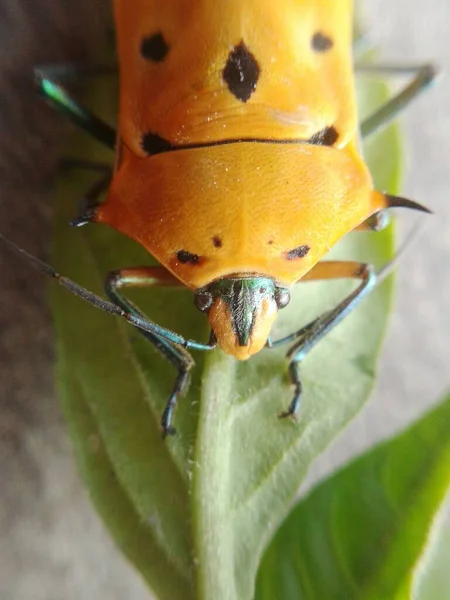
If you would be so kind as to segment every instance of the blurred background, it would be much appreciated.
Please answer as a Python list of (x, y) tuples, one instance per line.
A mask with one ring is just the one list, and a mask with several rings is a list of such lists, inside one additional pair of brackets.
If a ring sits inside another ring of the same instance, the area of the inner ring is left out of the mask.
[[(52, 367), (53, 353), (51, 322), (46, 300), (46, 282), (28, 266), (0, 249), (0, 481), (0, 598), (7, 600), (87, 600), (100, 598), (138, 600), (149, 598), (144, 585), (115, 549), (94, 512), (79, 479), (53, 387)], [(419, 63), (430, 60), (441, 66), (444, 74), (437, 87), (419, 98), (401, 118), (405, 141), (406, 160), (403, 193), (431, 207), (435, 211), (416, 244), (400, 264), (396, 305), (382, 358), (377, 389), (370, 402), (339, 439), (312, 467), (307, 486), (375, 441), (399, 430), (435, 402), (450, 385), (449, 345), (450, 341), (450, 212), (448, 198), (450, 192), (450, 44), (444, 26), (450, 22), (449, 0), (433, 0), (426, 7), (418, 0), (372, 0), (364, 5), (365, 24), (374, 45), (380, 48), (380, 58), (386, 62)], [(103, 34), (102, 24), (110, 9), (109, 0), (0, 0), (0, 230), (31, 252), (46, 257), (49, 247), (51, 182), (58, 158), (58, 145), (70, 127), (36, 97), (31, 76), (33, 64), (83, 61)]]

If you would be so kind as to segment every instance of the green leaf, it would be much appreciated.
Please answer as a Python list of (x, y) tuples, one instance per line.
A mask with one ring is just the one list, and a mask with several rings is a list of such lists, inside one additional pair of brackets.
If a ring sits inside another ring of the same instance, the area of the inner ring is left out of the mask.
[(444, 505), (445, 510), (439, 512), (434, 522), (426, 550), (414, 574), (413, 591), (412, 597), (416, 600), (450, 600), (450, 575), (449, 571), (450, 559), (450, 521), (448, 512), (450, 496), (448, 496)]
[[(266, 552), (259, 571), (256, 600), (279, 598), (286, 600), (322, 600), (330, 598), (334, 600), (409, 600), (412, 596), (414, 570), (424, 551), (432, 521), (444, 498), (450, 482), (450, 395), (444, 402), (404, 432), (363, 455), (319, 485), (294, 508), (277, 533)], [(429, 596), (430, 600), (441, 598), (440, 594)]]
[[(390, 300), (390, 282), (385, 283), (306, 357), (303, 370), (304, 399), (299, 424), (277, 419), (277, 414), (288, 406), (291, 396), (284, 351), (264, 351), (247, 363), (239, 363), (218, 350), (205, 355), (197, 354), (191, 389), (176, 411), (177, 437), (162, 442), (158, 422), (176, 375), (173, 368), (132, 328), (119, 319), (104, 314), (61, 289), (52, 289), (57, 341), (57, 378), (65, 414), (71, 431), (81, 471), (97, 509), (114, 538), (160, 599), (245, 600), (252, 598), (257, 567), (265, 546), (288, 511), (290, 503), (312, 461), (359, 410), (373, 388), (376, 359), (384, 332)], [(94, 178), (93, 174), (69, 170), (60, 177), (57, 192), (54, 263), (59, 271), (100, 294), (107, 270), (150, 263), (151, 259), (135, 244), (104, 226), (94, 225), (73, 231), (66, 224), (76, 211), (76, 204)], [(162, 289), (135, 292), (132, 297), (154, 321), (184, 335), (206, 340), (208, 335), (205, 317), (194, 309), (190, 292)], [(342, 298), (355, 284), (342, 282), (299, 285), (289, 306), (282, 314), (275, 333), (293, 331)], [(395, 193), (398, 174), (398, 139), (392, 127), (370, 142), (369, 157), (378, 187)], [(380, 265), (392, 258), (392, 230), (374, 234), (352, 233), (333, 254)], [(85, 102), (114, 123), (115, 83), (101, 78), (78, 92)], [(67, 148), (67, 154), (85, 159), (112, 161), (113, 157), (82, 133), (76, 133)], [(376, 103), (386, 95), (383, 86), (372, 84), (369, 101)], [(373, 158), (381, 152), (382, 160), (376, 164)]]

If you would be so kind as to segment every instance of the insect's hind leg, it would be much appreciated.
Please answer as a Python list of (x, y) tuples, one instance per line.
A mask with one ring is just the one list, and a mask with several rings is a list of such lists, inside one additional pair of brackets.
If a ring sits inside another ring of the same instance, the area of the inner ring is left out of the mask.
[(321, 261), (300, 281), (324, 280), (329, 279), (352, 278), (361, 280), (360, 285), (334, 308), (324, 313), (299, 330), (281, 339), (271, 343), (271, 348), (286, 343), (295, 342), (286, 355), (289, 360), (289, 376), (294, 388), (294, 396), (287, 410), (279, 414), (280, 418), (290, 417), (294, 418), (300, 406), (302, 389), (300, 369), (301, 362), (308, 352), (346, 316), (354, 309), (374, 286), (376, 282), (376, 275), (372, 267), (368, 264), (351, 261)]
[[(178, 370), (174, 385), (161, 417), (161, 424), (163, 437), (177, 433), (172, 424), (174, 411), (178, 400), (187, 390), (189, 386), (189, 373), (194, 364), (193, 360), (189, 352), (181, 346), (163, 337), (148, 331), (139, 330), (142, 335), (159, 350), (164, 357)], [(161, 267), (143, 267), (113, 271), (108, 274), (105, 284), (106, 293), (112, 301), (126, 312), (136, 316), (146, 318), (131, 302), (124, 297), (121, 290), (128, 287), (151, 287), (163, 285), (180, 285), (180, 283), (171, 276)]]
[(408, 66), (398, 65), (356, 64), (355, 67), (356, 72), (368, 75), (397, 76), (411, 76), (412, 78), (407, 85), (380, 107), (360, 123), (360, 129), (362, 138), (368, 137), (385, 126), (397, 116), (401, 111), (436, 79), (438, 71), (434, 65), (430, 64)]
[[(79, 103), (61, 84), (61, 82), (79, 81), (87, 77), (115, 74), (116, 67), (85, 67), (77, 65), (66, 64), (64, 65), (45, 65), (34, 68), (34, 74), (39, 90), (46, 100), (60, 112), (68, 116), (70, 120), (87, 132), (97, 140), (113, 149), (116, 141), (116, 133), (114, 129)], [(100, 176), (91, 186), (79, 202), (78, 215), (69, 223), (73, 226), (81, 226), (90, 222), (94, 218), (99, 196), (107, 189), (112, 175), (112, 170), (110, 166), (103, 163), (94, 163), (80, 159), (65, 159), (60, 163), (63, 169), (75, 168), (101, 172)]]
[(39, 93), (57, 110), (66, 116), (76, 125), (88, 133), (95, 139), (111, 149), (114, 149), (117, 135), (115, 129), (91, 111), (79, 103), (72, 94), (61, 85), (60, 81), (69, 81), (74, 79), (74, 69), (70, 65), (66, 67), (62, 66), (51, 66), (35, 67), (34, 74)]

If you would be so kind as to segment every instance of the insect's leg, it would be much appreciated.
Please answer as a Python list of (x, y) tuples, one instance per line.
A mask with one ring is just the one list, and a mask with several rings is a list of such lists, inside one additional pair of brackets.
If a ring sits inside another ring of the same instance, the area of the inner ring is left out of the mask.
[(109, 168), (100, 178), (96, 179), (81, 199), (80, 198), (79, 204), (78, 215), (69, 222), (72, 227), (79, 227), (90, 223), (95, 217), (96, 208), (100, 205), (97, 201), (100, 195), (108, 188), (111, 178), (111, 171)]
[(36, 68), (34, 72), (37, 85), (39, 91), (43, 96), (53, 107), (66, 116), (75, 124), (84, 130), (101, 143), (114, 150), (116, 139), (116, 133), (115, 129), (82, 105), (58, 82), (47, 75), (48, 70)]
[[(87, 131), (97, 139), (111, 147), (114, 147), (116, 134), (112, 128), (79, 104), (59, 83), (80, 79), (81, 77), (105, 75), (113, 73), (116, 67), (84, 67), (77, 65), (65, 65), (46, 65), (35, 68), (34, 72), (40, 91), (49, 102), (60, 111), (69, 116), (70, 119)], [(61, 163), (61, 167), (66, 169), (71, 168), (85, 169), (100, 172), (101, 176), (94, 182), (80, 201), (79, 206), (78, 216), (71, 221), (71, 226), (81, 226), (91, 221), (94, 215), (98, 197), (107, 189), (111, 178), (111, 166), (104, 163), (96, 163), (78, 159), (64, 159)]]
[[(34, 74), (37, 80), (44, 78), (52, 82), (61, 84), (73, 82), (78, 83), (91, 78), (112, 75), (117, 75), (117, 66), (113, 65), (104, 65), (98, 66), (84, 65), (68, 63), (62, 64), (46, 64), (35, 67)], [(85, 160), (78, 158), (64, 157), (60, 160), (59, 165), (62, 170), (77, 169), (94, 171), (102, 173), (111, 172), (111, 168), (110, 164)]]
[(288, 352), (286, 357), (290, 360), (289, 367), (289, 375), (294, 388), (294, 396), (287, 410), (281, 413), (280, 417), (293, 417), (298, 410), (301, 398), (301, 390), (300, 363), (308, 352), (349, 313), (353, 310), (374, 286), (377, 278), (373, 268), (369, 265), (352, 261), (324, 261), (317, 264), (301, 281), (323, 280), (328, 279), (353, 278), (361, 280), (360, 285), (334, 308), (324, 313), (304, 327), (281, 340), (272, 342), (272, 346), (293, 341), (295, 342)]
[[(124, 269), (110, 272), (107, 277), (105, 285), (106, 292), (110, 299), (127, 313), (140, 317), (145, 318), (143, 314), (123, 295), (122, 289), (132, 287), (149, 287), (166, 285), (182, 285), (162, 267), (141, 267)], [(170, 362), (176, 368), (178, 373), (173, 388), (162, 415), (161, 424), (164, 437), (175, 433), (172, 423), (174, 410), (178, 399), (187, 389), (189, 385), (189, 371), (193, 367), (194, 362), (189, 352), (181, 346), (155, 333), (140, 330), (141, 334), (159, 350)]]
[(75, 227), (79, 227), (91, 222), (94, 219), (96, 210), (99, 205), (98, 200), (102, 193), (106, 191), (111, 180), (112, 174), (111, 166), (104, 163), (91, 162), (75, 159), (67, 158), (60, 162), (60, 168), (65, 170), (72, 169), (88, 170), (101, 174), (92, 184), (78, 202), (78, 209), (77, 216), (70, 221), (70, 226)]
[(385, 76), (399, 76), (408, 75), (412, 77), (408, 84), (404, 87), (371, 115), (362, 121), (360, 125), (361, 136), (365, 138), (379, 130), (386, 125), (398, 115), (416, 96), (427, 88), (435, 79), (437, 75), (437, 71), (433, 64), (426, 64), (419, 66), (408, 66), (365, 64), (356, 64), (355, 71), (366, 74), (380, 75)]
[(384, 229), (389, 223), (389, 216), (385, 210), (382, 210), (375, 213), (353, 230), (356, 231), (380, 231)]

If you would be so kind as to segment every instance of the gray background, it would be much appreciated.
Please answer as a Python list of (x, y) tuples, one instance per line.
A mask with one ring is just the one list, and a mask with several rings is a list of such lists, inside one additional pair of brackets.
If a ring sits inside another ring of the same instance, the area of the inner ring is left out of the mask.
[[(20, 262), (0, 250), (0, 460), (1, 486), (0, 515), (0, 598), (7, 600), (87, 600), (100, 598), (138, 600), (148, 597), (143, 584), (118, 554), (90, 506), (75, 469), (74, 461), (53, 390), (51, 329), (43, 279)], [(309, 483), (365, 447), (410, 422), (437, 399), (450, 382), (449, 362), (447, 352), (450, 335), (448, 263), (450, 259), (449, 221), (450, 65), (448, 30), (450, 7), (448, 0), (432, 0), (427, 3), (409, 0), (371, 0), (366, 7), (366, 23), (372, 39), (381, 49), (383, 59), (406, 63), (433, 60), (443, 68), (444, 76), (438, 87), (418, 100), (401, 119), (407, 143), (407, 164), (404, 193), (431, 206), (438, 215), (430, 219), (419, 241), (402, 262), (398, 279), (398, 298), (382, 360), (378, 388), (371, 401), (341, 437), (313, 466)], [(0, 229), (29, 250), (44, 257), (48, 248), (50, 180), (57, 160), (57, 144), (67, 127), (36, 99), (29, 75), (33, 64), (72, 60), (80, 62), (100, 31), (101, 15), (110, 8), (107, 0), (0, 0)]]

